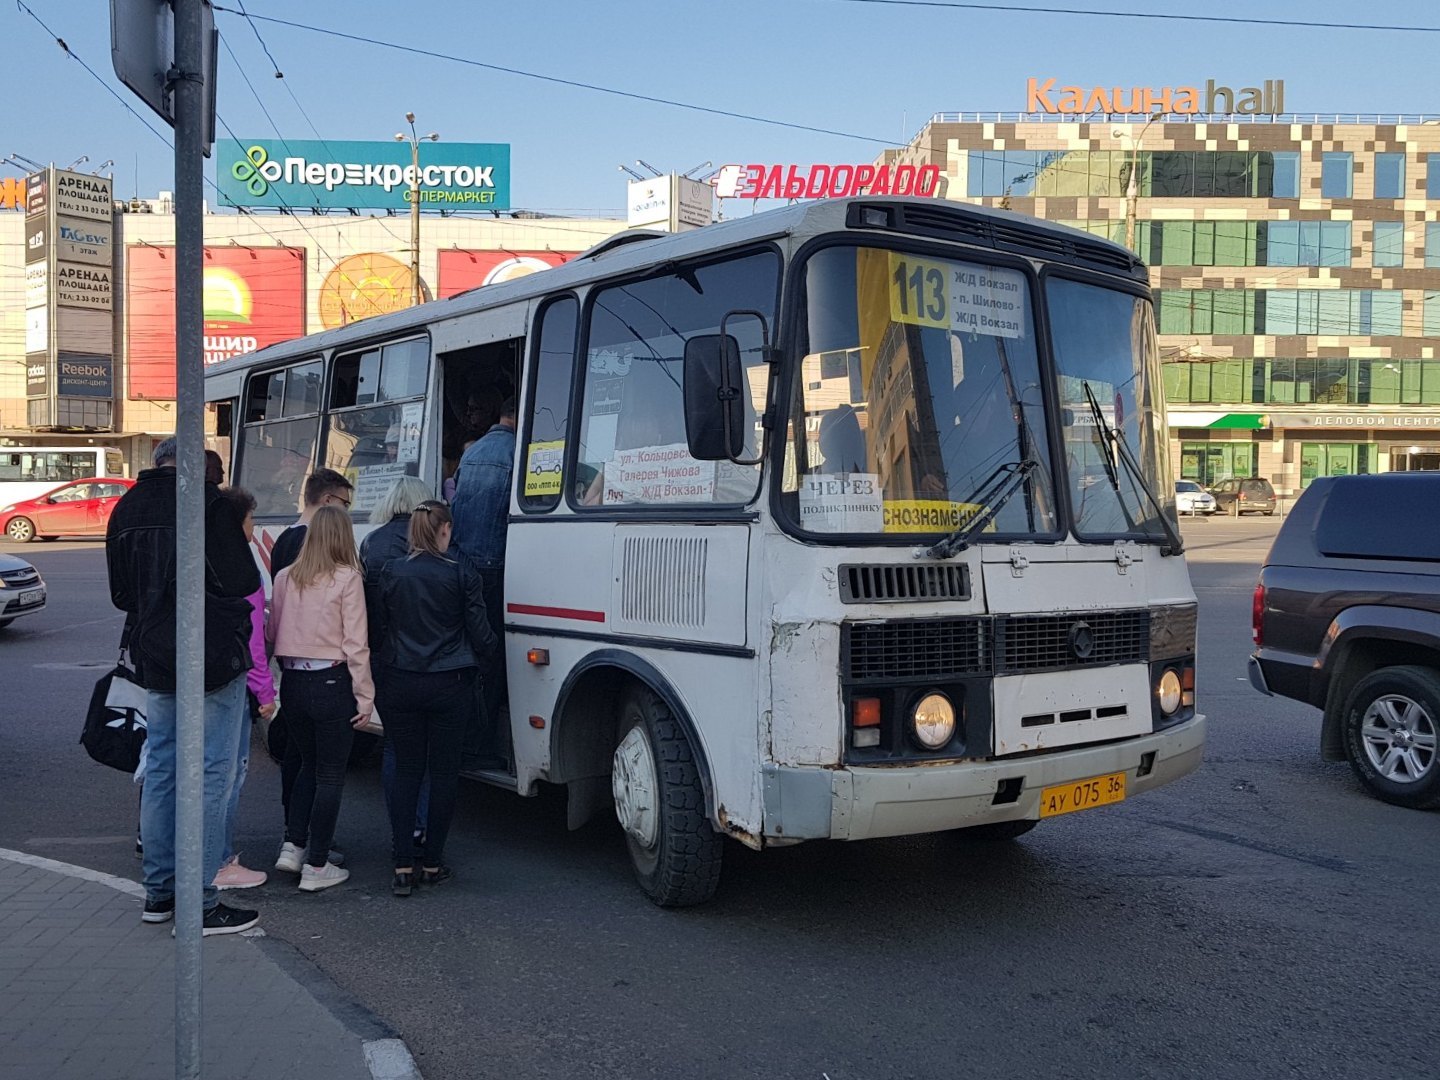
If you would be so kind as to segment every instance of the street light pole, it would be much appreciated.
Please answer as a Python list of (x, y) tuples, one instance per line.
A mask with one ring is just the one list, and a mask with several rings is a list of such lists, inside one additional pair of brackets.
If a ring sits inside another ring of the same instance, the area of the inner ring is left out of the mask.
[(1142, 128), (1138, 137), (1130, 136), (1128, 130), (1117, 129), (1112, 133), (1117, 137), (1124, 137), (1130, 142), (1130, 167), (1126, 192), (1126, 247), (1135, 252), (1135, 236), (1138, 195), (1138, 157), (1139, 149), (1150, 126), (1165, 114), (1156, 112)]
[[(417, 306), (421, 303), (420, 264), (420, 232), (419, 197), (420, 191), (419, 144), (422, 139), (417, 134), (415, 126), (415, 113), (408, 112), (404, 115), (411, 131), (408, 137), (402, 133), (396, 133), (395, 140), (402, 142), (409, 141), (412, 149), (412, 162), (410, 192), (412, 293), (411, 300), (412, 306)], [(424, 136), (423, 140), (438, 141), (438, 133), (433, 132)]]

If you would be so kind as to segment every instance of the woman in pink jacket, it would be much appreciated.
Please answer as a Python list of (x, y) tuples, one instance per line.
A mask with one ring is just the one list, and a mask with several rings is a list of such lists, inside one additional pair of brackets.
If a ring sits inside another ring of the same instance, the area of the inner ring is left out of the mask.
[(327, 860), (337, 820), (354, 729), (367, 724), (373, 711), (374, 692), (369, 665), (368, 626), (360, 566), (349, 515), (337, 507), (319, 507), (310, 521), (298, 559), (279, 573), (274, 583), (270, 635), (283, 672), (282, 685), (289, 737), (298, 741), (302, 761), (289, 806), (284, 842), (275, 869), (300, 874), (301, 891), (318, 891), (346, 881), (349, 872)]
[[(241, 789), (247, 775), (253, 721), (257, 715), (268, 720), (275, 711), (276, 693), (265, 648), (264, 619), (265, 598), (263, 586), (248, 598), (252, 609), (252, 624), (249, 642), (252, 665), (247, 675), (249, 705), (242, 720), (237, 749), (237, 768), (226, 815), (225, 840), (222, 864), (214, 880), (217, 889), (225, 890), (251, 888), (264, 884), (268, 877), (264, 872), (247, 868), (240, 863), (234, 844), (235, 826)], [(242, 522), (247, 541), (253, 542), (255, 499), (247, 490), (233, 487), (221, 491), (222, 496), (230, 501)]]

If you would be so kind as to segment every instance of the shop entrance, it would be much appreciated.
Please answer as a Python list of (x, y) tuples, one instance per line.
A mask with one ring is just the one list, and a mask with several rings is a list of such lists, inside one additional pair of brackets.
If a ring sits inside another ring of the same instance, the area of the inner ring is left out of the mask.
[(1392, 471), (1440, 471), (1440, 447), (1398, 447), (1391, 450), (1390, 459)]

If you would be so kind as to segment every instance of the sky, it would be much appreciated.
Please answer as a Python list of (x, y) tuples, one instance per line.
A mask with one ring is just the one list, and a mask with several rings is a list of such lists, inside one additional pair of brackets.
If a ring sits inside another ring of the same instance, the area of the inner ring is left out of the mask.
[[(936, 111), (1023, 111), (1029, 76), (1084, 86), (1258, 85), (1267, 79), (1284, 79), (1286, 110), (1301, 113), (1427, 113), (1440, 116), (1433, 60), (1440, 32), (1271, 27), (828, 0), (602, 0), (380, 2), (373, 0), (219, 0), (222, 6), (547, 76), (843, 133), (823, 134), (648, 102), (414, 54), (219, 12), (218, 113), (238, 138), (391, 140), (412, 110), (420, 132), (439, 131), (442, 141), (510, 143), (512, 209), (617, 214), (625, 203), (625, 166), (642, 159), (663, 171), (738, 163), (869, 163), (888, 145), (904, 145)], [(87, 171), (112, 158), (117, 197), (148, 196), (173, 188), (170, 148), (106, 89), (110, 88), (168, 139), (170, 131), (114, 76), (110, 56), (108, 0), (23, 0), (75, 54), (69, 57), (28, 13), (11, 2), (0, 6), (0, 60), (10, 103), (0, 123), (0, 158), (12, 153), (63, 167), (84, 156)], [(1419, 0), (1268, 2), (1133, 0), (1033, 0), (1040, 6), (1440, 27), (1440, 9)], [(285, 78), (279, 81), (253, 26)]]

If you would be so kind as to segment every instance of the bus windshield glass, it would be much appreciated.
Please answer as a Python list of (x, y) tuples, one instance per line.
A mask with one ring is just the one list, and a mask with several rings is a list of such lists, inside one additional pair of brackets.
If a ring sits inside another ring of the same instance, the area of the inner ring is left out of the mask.
[[(1083, 538), (1129, 538), (1157, 540), (1166, 536), (1159, 509), (1173, 516), (1173, 493), (1166, 450), (1167, 435), (1151, 305), (1141, 297), (1096, 285), (1052, 276), (1046, 286), (1062, 418), (1062, 435), (1075, 534)], [(1106, 438), (1106, 427), (1125, 444), (1139, 469), (1132, 470)]]
[[(818, 250), (803, 267), (804, 303), (782, 500), (794, 522), (807, 534), (946, 535), (999, 506), (985, 533), (1009, 536), (1055, 535), (1058, 527), (1036, 336), (1034, 298), (1027, 274), (1016, 268), (916, 255), (888, 249), (845, 245)], [(1028, 463), (1023, 482), (1004, 502), (989, 507), (975, 501), (999, 479)]]

